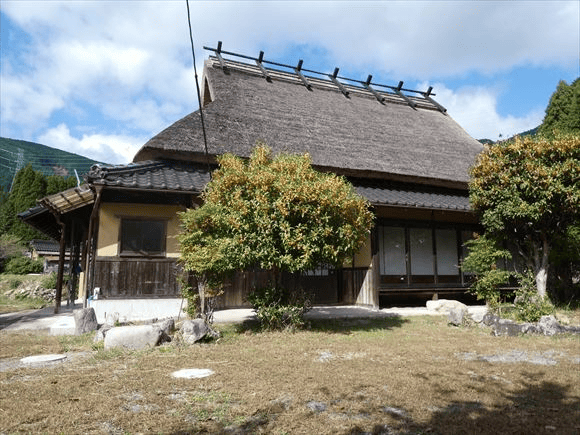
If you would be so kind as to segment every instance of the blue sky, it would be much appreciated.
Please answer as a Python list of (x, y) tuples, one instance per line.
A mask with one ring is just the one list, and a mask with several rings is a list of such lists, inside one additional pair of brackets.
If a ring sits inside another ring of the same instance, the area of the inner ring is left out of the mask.
[[(305, 68), (331, 73), (338, 66), (341, 75), (364, 80), (371, 73), (375, 82), (393, 85), (404, 79), (405, 86), (421, 90), (433, 85), (437, 101), (446, 107), (453, 118), (473, 137), (497, 139), (530, 129), (541, 123), (546, 106), (560, 79), (571, 82), (580, 76), (580, 1), (497, 1), (320, 1), (268, 1), (190, 2), (199, 75), (208, 54), (202, 46), (215, 46), (220, 39), (225, 50), (256, 56), (263, 49), (266, 59), (291, 64), (303, 59)], [(110, 163), (129, 163), (138, 149), (153, 135), (197, 108), (185, 1), (1, 1), (0, 136), (40, 143)]]

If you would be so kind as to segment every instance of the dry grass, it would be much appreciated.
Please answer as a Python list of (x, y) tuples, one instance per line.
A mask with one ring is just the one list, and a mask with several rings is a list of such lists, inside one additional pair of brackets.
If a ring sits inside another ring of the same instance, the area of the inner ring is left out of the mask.
[(42, 308), (49, 305), (50, 303), (40, 298), (12, 298), (5, 295), (6, 292), (15, 288), (22, 283), (39, 282), (43, 279), (44, 275), (32, 274), (28, 275), (0, 274), (0, 314), (32, 309)]
[[(578, 433), (580, 429), (580, 343), (577, 336), (545, 337), (493, 337), (480, 328), (456, 328), (447, 326), (444, 317), (419, 317), (418, 318), (357, 321), (346, 324), (337, 321), (314, 324), (311, 330), (294, 333), (256, 333), (251, 328), (229, 325), (223, 327), (224, 336), (219, 342), (192, 346), (168, 345), (143, 352), (95, 351), (90, 358), (50, 368), (21, 368), (0, 373), (0, 433), (152, 433), (175, 434), (198, 433), (350, 434), (357, 433), (438, 433), (442, 434), (499, 433)], [(55, 337), (0, 333), (2, 357), (58, 352), (64, 350), (90, 350), (92, 345), (88, 337), (64, 344)], [(505, 354), (514, 351), (551, 358), (557, 364), (543, 365), (528, 362), (504, 363), (478, 360), (477, 356)], [(171, 372), (185, 368), (207, 368), (216, 371), (212, 377), (188, 380), (171, 378)]]

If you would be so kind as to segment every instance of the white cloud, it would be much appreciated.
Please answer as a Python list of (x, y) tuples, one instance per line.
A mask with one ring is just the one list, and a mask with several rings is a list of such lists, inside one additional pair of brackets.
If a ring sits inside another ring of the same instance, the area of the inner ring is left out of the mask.
[[(270, 60), (285, 55), (292, 47), (303, 46), (313, 56), (305, 59), (305, 68), (318, 64), (325, 68), (338, 66), (362, 75), (386, 76), (385, 80), (428, 80), (443, 81), (476, 72), (493, 75), (523, 66), (578, 68), (579, 37), (579, 1), (424, 1), (420, 2), (350, 1), (202, 2), (190, 1), (199, 75), (206, 53), (200, 47), (223, 41), (225, 50), (257, 55), (263, 49)], [(91, 131), (101, 131), (100, 139), (118, 137), (118, 133), (148, 138), (197, 107), (185, 2), (137, 1), (104, 2), (100, 1), (17, 1), (3, 0), (1, 12), (28, 34), (17, 48), (19, 55), (10, 55), (11, 46), (2, 46), (1, 94), (2, 100), (2, 135), (11, 134), (23, 138), (37, 137), (51, 122), (53, 128), (39, 137), (50, 137), (58, 131), (66, 143), (80, 142), (53, 125), (65, 121), (75, 132), (79, 108), (89, 106), (97, 112)], [(448, 105), (454, 118), (475, 137), (488, 136), (491, 131), (505, 136), (542, 118), (535, 112), (521, 118), (498, 115), (495, 94), (489, 90), (459, 89), (450, 92)], [(9, 65), (17, 57), (21, 65)]]
[[(481, 87), (464, 87), (457, 90), (450, 90), (440, 83), (431, 84), (437, 91), (437, 101), (447, 109), (450, 116), (472, 136), (476, 139), (481, 139), (485, 138), (495, 140), (500, 139), (500, 133), (504, 139), (536, 127), (543, 121), (544, 111), (540, 109), (531, 112), (522, 117), (509, 116), (503, 116), (498, 113), (497, 106), (500, 91)], [(426, 83), (418, 85), (418, 89), (424, 89), (428, 87)]]
[(133, 157), (145, 140), (138, 138), (121, 135), (85, 134), (79, 139), (72, 136), (68, 127), (64, 124), (60, 124), (56, 127), (48, 130), (38, 138), (38, 142), (48, 146), (56, 148), (81, 155), (97, 161), (101, 161), (112, 164), (125, 164), (132, 161)]
[(35, 129), (42, 125), (54, 111), (64, 107), (65, 103), (62, 97), (53, 91), (50, 87), (43, 84), (44, 83), (33, 84), (24, 79), (17, 76), (10, 76), (3, 78), (0, 90), (0, 106), (1, 104), (0, 123), (3, 126), (8, 126), (12, 123), (18, 123), (26, 129)]

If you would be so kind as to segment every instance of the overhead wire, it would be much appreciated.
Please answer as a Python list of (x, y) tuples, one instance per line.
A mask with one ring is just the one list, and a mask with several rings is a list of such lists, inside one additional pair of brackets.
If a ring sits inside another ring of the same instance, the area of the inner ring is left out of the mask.
[(197, 72), (196, 63), (194, 44), (192, 28), (191, 19), (190, 13), (189, 0), (186, 0), (187, 10), (187, 14), (189, 29), (189, 33), (192, 53), (194, 72), (195, 81), (201, 122), (204, 142), (205, 155), (206, 155), (208, 173), (211, 180), (211, 169), (210, 160), (207, 143), (207, 138), (206, 134), (205, 123), (201, 101), (200, 91)]

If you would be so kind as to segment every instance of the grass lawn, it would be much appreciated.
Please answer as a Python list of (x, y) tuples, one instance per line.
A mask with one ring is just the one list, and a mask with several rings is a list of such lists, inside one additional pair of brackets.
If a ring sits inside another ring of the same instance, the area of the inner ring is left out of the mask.
[[(414, 317), (313, 323), (311, 330), (294, 333), (274, 332), (260, 333), (242, 325), (218, 325), (224, 335), (218, 342), (188, 346), (173, 343), (145, 351), (105, 351), (94, 346), (91, 334), (80, 337), (53, 337), (23, 333), (0, 332), (0, 365), (32, 354), (86, 351), (86, 355), (56, 366), (41, 368), (10, 368), (0, 372), (0, 433), (44, 433), (177, 434), (198, 433), (341, 434), (373, 433), (396, 434), (531, 434), (575, 434), (580, 432), (580, 342), (578, 336), (493, 337), (485, 329), (448, 327), (445, 317)], [(185, 368), (212, 369), (214, 375), (199, 379), (174, 379), (170, 373)]]

